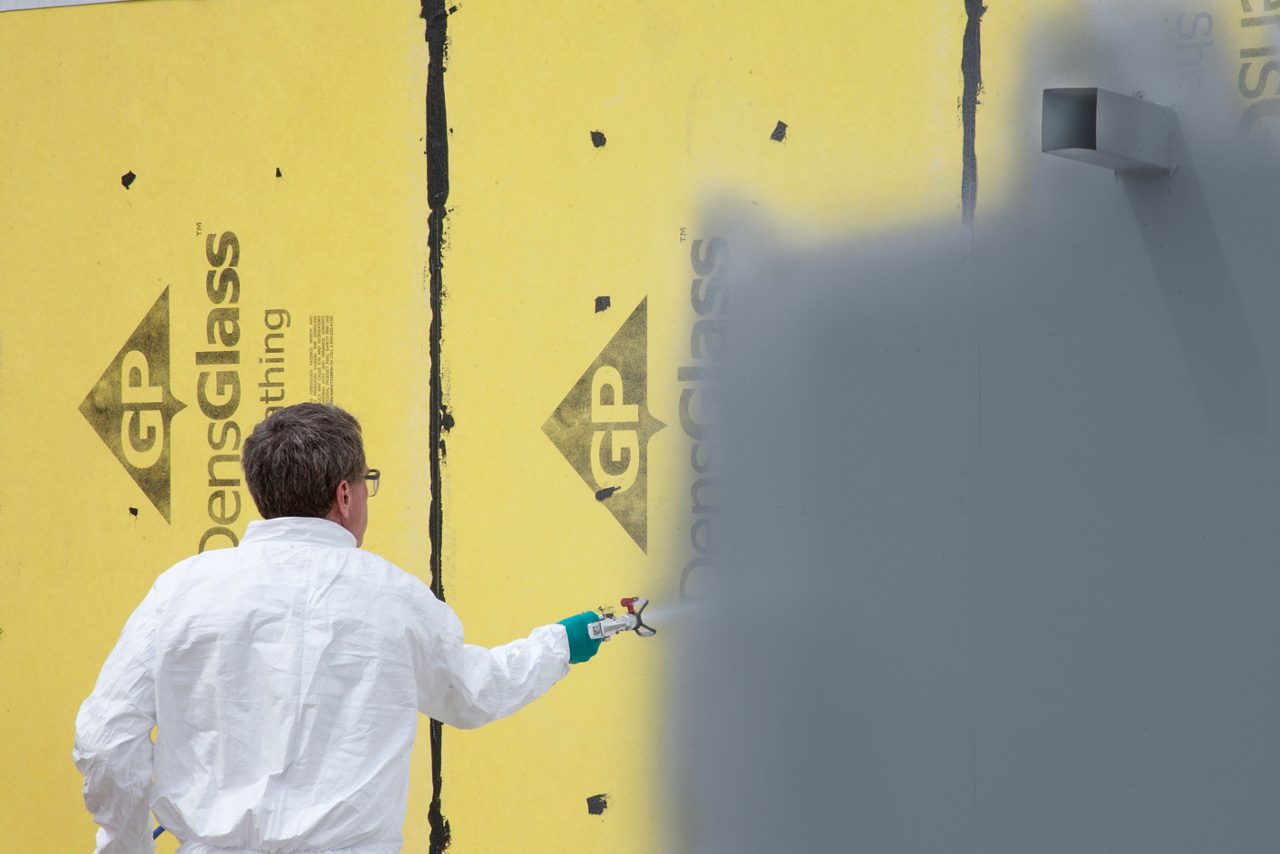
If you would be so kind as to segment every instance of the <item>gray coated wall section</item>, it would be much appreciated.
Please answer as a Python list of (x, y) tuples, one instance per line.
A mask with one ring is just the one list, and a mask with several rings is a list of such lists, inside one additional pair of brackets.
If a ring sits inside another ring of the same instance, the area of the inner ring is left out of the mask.
[[(698, 591), (716, 606), (676, 629), (690, 656), (674, 678), (681, 704), (670, 748), (687, 849), (701, 851), (988, 852), (992, 854), (1107, 852), (1270, 852), (1280, 848), (1280, 463), (1274, 439), (1280, 342), (1280, 184), (1275, 155), (1238, 131), (1237, 59), (1222, 18), (1197, 89), (1181, 71), (1179, 18), (1200, 6), (1133, 2), (1082, 30), (1049, 21), (1025, 53), (1037, 59), (1016, 92), (987, 93), (1022, 104), (1017, 136), (1017, 162), (979, 164), (986, 176), (1005, 169), (1017, 177), (1012, 198), (981, 198), (972, 234), (950, 219), (808, 249), (721, 214), (705, 227), (735, 245), (731, 322), (736, 356), (724, 373), (717, 452), (725, 485), (721, 568)], [(1174, 174), (1130, 177), (1040, 153), (1039, 94), (1052, 86), (1100, 86), (1175, 107)]]

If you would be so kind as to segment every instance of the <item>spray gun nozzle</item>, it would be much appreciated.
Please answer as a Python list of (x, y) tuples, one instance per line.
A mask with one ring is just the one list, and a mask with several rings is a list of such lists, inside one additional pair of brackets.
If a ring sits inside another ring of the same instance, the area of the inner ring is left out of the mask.
[(626, 608), (628, 614), (635, 617), (636, 625), (634, 629), (637, 635), (644, 637), (650, 637), (656, 634), (656, 630), (644, 623), (642, 613), (649, 603), (648, 599), (640, 597), (623, 598), (620, 603)]
[(600, 640), (608, 640), (614, 635), (623, 631), (635, 631), (640, 637), (652, 637), (657, 631), (643, 622), (642, 613), (650, 601), (642, 597), (629, 597), (621, 599), (620, 604), (626, 609), (626, 613), (616, 617), (613, 612), (600, 609), (600, 619), (589, 626), (588, 631), (591, 637)]

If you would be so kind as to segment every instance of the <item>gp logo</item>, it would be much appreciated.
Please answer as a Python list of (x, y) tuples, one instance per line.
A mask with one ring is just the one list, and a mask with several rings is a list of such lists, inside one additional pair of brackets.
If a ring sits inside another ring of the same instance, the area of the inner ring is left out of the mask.
[(174, 398), (170, 390), (170, 341), (169, 292), (166, 288), (81, 403), (78, 409), (166, 521), (171, 521), (171, 476), (170, 421), (185, 405)]
[(545, 433), (594, 494), (641, 549), (647, 552), (647, 448), (650, 437), (665, 426), (647, 411), (647, 300), (643, 299), (542, 426)]

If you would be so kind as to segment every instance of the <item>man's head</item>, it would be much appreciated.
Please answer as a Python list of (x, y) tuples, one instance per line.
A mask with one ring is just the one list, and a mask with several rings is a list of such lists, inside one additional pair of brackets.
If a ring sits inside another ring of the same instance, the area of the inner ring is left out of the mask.
[(368, 492), (365, 477), (367, 472), (360, 425), (353, 416), (334, 405), (303, 403), (278, 410), (256, 426), (243, 445), (242, 462), (249, 490), (261, 515), (266, 519), (290, 516), (326, 518), (343, 526), (361, 542), (367, 525)]

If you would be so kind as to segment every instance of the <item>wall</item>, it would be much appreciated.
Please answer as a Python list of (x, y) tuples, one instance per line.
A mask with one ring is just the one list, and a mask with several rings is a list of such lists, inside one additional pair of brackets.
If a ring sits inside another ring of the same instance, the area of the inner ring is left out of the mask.
[[(479, 643), (496, 643), (578, 609), (641, 593), (668, 610), (657, 639), (620, 638), (528, 712), (478, 732), (420, 733), (406, 850), (549, 848), (795, 847), (807, 838), (888, 850), (1003, 849), (1219, 838), (1237, 846), (1262, 826), (1267, 772), (1269, 483), (1266, 186), (1211, 130), (1234, 127), (1251, 100), (1234, 90), (1238, 49), (1256, 34), (1228, 4), (949, 3), (609, 5), (167, 1), (4, 14), (0, 231), (0, 395), (5, 407), (0, 524), (11, 550), (0, 578), (0, 683), (15, 687), (1, 708), (0, 848), (74, 850), (92, 834), (69, 758), (72, 721), (124, 619), (163, 568), (251, 518), (244, 491), (234, 520), (208, 470), (232, 420), (247, 431), (271, 402), (268, 308), (288, 310), (284, 401), (331, 395), (365, 421), (371, 461), (385, 472), (367, 545), (439, 587)], [(1105, 85), (1179, 107), (1185, 149), (1172, 182), (1129, 183), (1036, 153), (1038, 89), (1068, 83)], [(744, 487), (734, 508), (758, 526), (710, 545), (697, 495), (701, 367), (716, 360), (717, 329), (738, 328), (751, 394), (723, 452), (755, 467), (714, 464)], [(740, 583), (714, 593), (752, 619), (706, 646), (733, 662), (687, 684), (662, 679), (691, 653), (679, 590), (717, 589), (701, 551), (727, 550)], [(741, 208), (764, 213), (757, 247), (730, 240), (746, 280), (793, 281), (792, 297), (744, 289), (740, 318), (697, 327), (727, 310), (694, 266), (694, 242), (737, 234)], [(207, 341), (206, 238), (232, 231), (241, 245), (240, 342)], [(152, 410), (117, 381), (140, 352), (161, 396), (159, 449), (119, 441), (119, 415)], [(662, 755), (680, 697), (705, 717), (711, 774)], [(772, 642), (779, 625), (807, 626), (812, 613), (834, 614), (855, 643)], [(234, 348), (242, 396), (233, 413), (199, 375)], [(773, 241), (782, 271), (766, 277), (749, 260)], [(1211, 12), (1213, 39), (1188, 16)]]

